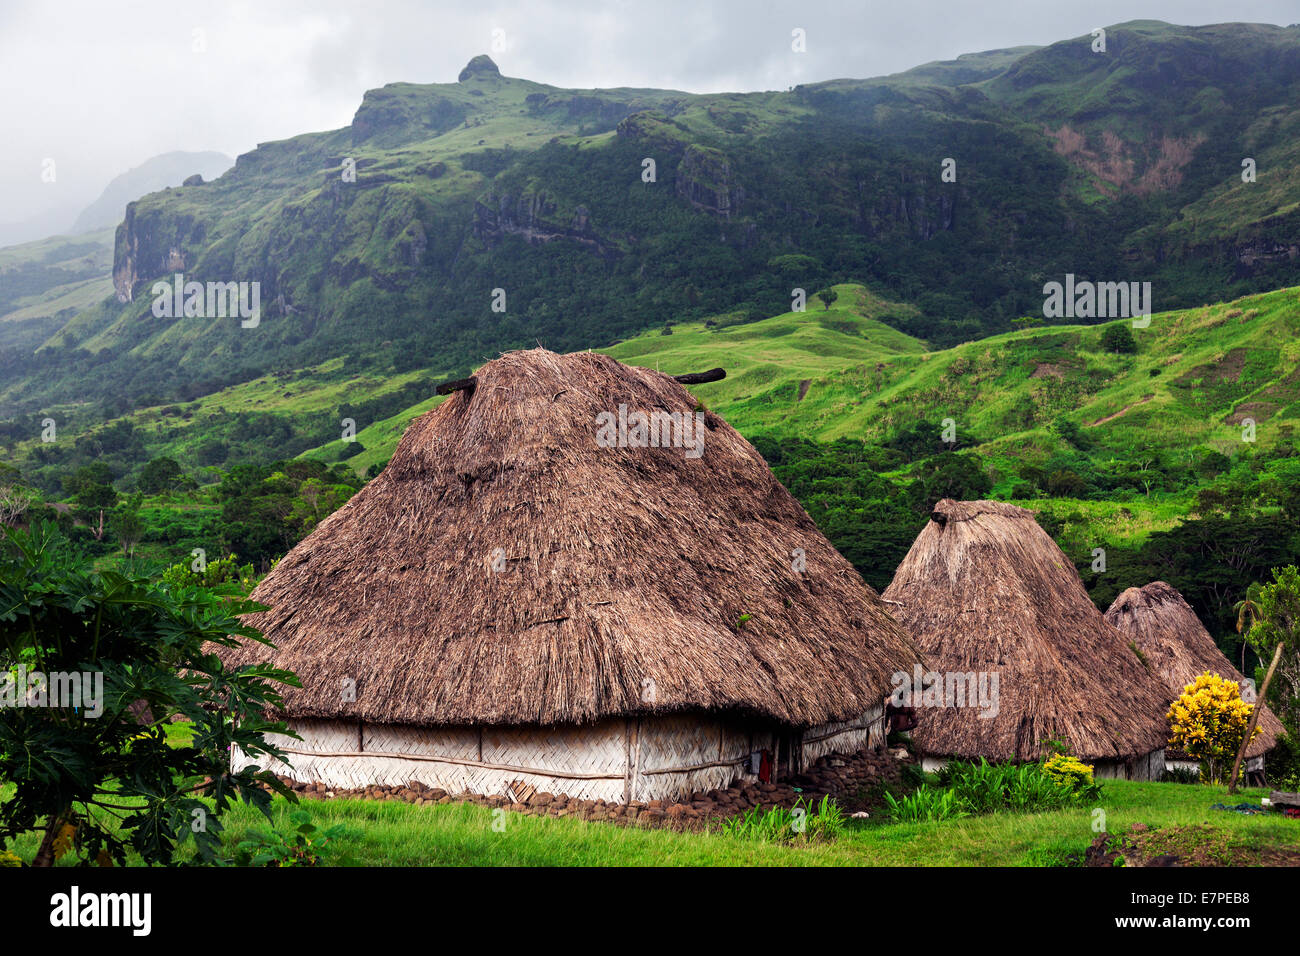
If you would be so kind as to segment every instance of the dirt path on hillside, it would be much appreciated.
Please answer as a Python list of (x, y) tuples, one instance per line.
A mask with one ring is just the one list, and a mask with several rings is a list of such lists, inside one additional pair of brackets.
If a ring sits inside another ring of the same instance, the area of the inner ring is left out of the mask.
[(1086, 427), (1094, 427), (1111, 421), (1123, 415), (1133, 408), (1149, 401), (1155, 396), (1151, 394), (1145, 396), (1137, 401), (1131, 403), (1114, 413), (1103, 417), (1093, 422), (1087, 423)]

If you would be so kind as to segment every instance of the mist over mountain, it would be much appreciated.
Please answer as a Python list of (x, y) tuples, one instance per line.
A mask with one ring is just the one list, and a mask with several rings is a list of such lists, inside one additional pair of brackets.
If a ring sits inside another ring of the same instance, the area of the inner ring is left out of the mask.
[(147, 194), (171, 187), (179, 187), (189, 176), (198, 175), (207, 180), (217, 178), (234, 164), (234, 160), (219, 152), (195, 152), (175, 151), (156, 156), (116, 177), (108, 184), (101, 195), (78, 215), (72, 227), (72, 233), (79, 234), (115, 226), (122, 221), (127, 204)]

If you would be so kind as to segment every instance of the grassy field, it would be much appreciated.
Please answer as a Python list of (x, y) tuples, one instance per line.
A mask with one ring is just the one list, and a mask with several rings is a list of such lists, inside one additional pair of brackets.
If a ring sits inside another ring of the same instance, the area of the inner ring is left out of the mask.
[[(344, 799), (301, 803), (318, 827), (342, 823), (348, 832), (323, 862), (331, 865), (764, 866), (1062, 866), (1076, 864), (1094, 837), (1092, 808), (1029, 814), (1003, 813), (938, 823), (895, 823), (883, 818), (850, 822), (845, 833), (830, 842), (801, 845), (770, 844), (716, 832), (682, 832), (506, 813), (502, 829), (493, 829), (493, 810), (468, 804), (414, 806), (402, 802)], [(1230, 798), (1223, 787), (1107, 780), (1100, 803), (1109, 833), (1122, 834), (1139, 823), (1167, 834), (1172, 853), (1207, 852), (1226, 863), (1250, 865), (1261, 847), (1278, 846), (1300, 853), (1300, 820), (1245, 815), (1209, 809), (1215, 803), (1257, 802), (1266, 791), (1248, 790)], [(226, 817), (227, 843), (233, 845), (266, 825), (260, 814), (241, 806)], [(288, 831), (293, 806), (279, 797), (272, 804), (277, 830)], [(15, 845), (15, 852), (29, 860), (38, 842), (33, 834)]]

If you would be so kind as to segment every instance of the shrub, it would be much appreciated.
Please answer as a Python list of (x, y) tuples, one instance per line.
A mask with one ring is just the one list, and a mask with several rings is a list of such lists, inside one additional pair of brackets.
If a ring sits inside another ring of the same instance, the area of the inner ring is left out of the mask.
[(1285, 778), (1300, 778), (1300, 742), (1289, 734), (1285, 734), (1277, 738), (1277, 745), (1265, 756), (1265, 768), (1267, 777), (1276, 781)]
[(1214, 674), (1205, 673), (1187, 686), (1168, 712), (1171, 728), (1169, 745), (1202, 762), (1202, 776), (1210, 783), (1221, 783), (1226, 763), (1230, 765), (1242, 743), (1253, 706), (1241, 700), (1239, 684)]
[(232, 554), (207, 563), (200, 572), (193, 565), (199, 562), (181, 563), (169, 567), (162, 573), (161, 580), (164, 585), (172, 588), (183, 587), (194, 587), (213, 588), (227, 584), (238, 584), (245, 594), (255, 585), (255, 571), (252, 564), (236, 566), (236, 556)]
[(1196, 784), (1200, 782), (1200, 776), (1199, 771), (1185, 768), (1174, 768), (1164, 770), (1161, 777), (1161, 782), (1184, 784)]
[(1093, 768), (1076, 757), (1058, 753), (1043, 763), (1042, 767), (1043, 773), (1052, 779), (1058, 785), (1073, 791), (1100, 793), (1100, 788), (1095, 782)]

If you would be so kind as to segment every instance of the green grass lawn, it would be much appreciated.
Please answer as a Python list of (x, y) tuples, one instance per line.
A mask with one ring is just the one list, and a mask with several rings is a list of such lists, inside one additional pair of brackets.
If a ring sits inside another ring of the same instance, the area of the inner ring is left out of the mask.
[[(883, 818), (850, 822), (847, 830), (833, 841), (808, 845), (778, 845), (712, 832), (682, 832), (505, 813), (497, 829), (491, 809), (460, 803), (419, 807), (400, 802), (341, 799), (301, 803), (317, 826), (344, 825), (348, 831), (324, 862), (331, 865), (680, 866), (1058, 866), (1078, 858), (1093, 839), (1093, 808), (1027, 814), (1003, 813), (945, 822), (898, 824)], [(1258, 802), (1265, 790), (1247, 790), (1229, 799), (1223, 787), (1107, 780), (1100, 803), (1108, 832), (1120, 835), (1139, 822), (1153, 828), (1206, 826), (1218, 846), (1243, 850), (1264, 844), (1300, 849), (1300, 821), (1273, 816), (1249, 816), (1209, 809), (1214, 803)], [(241, 805), (226, 817), (226, 841), (231, 846), (267, 824), (258, 812)], [(293, 806), (277, 797), (272, 805), (277, 829), (288, 832)], [(38, 840), (32, 834), (13, 847), (26, 860), (34, 854)]]

